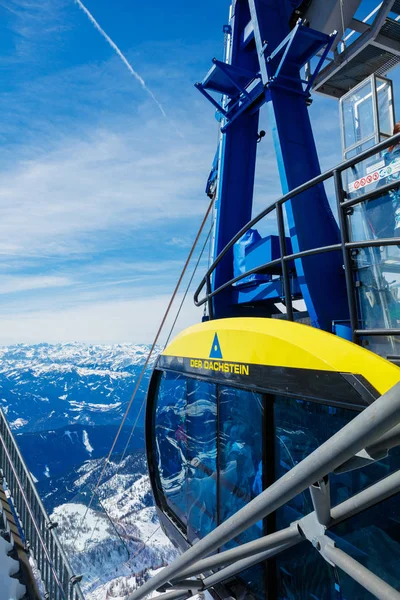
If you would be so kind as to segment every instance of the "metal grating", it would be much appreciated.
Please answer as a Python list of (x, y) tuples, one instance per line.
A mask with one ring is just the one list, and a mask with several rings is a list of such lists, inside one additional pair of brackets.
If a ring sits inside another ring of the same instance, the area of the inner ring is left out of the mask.
[(392, 40), (400, 42), (400, 22), (390, 18), (387, 18), (385, 22), (381, 29), (380, 34), (384, 35)]
[[(354, 57), (336, 73), (321, 86), (316, 86), (318, 92), (339, 97), (340, 97), (366, 78), (373, 73), (383, 75), (400, 62), (400, 58), (393, 54), (375, 46), (369, 45)], [(323, 70), (320, 75), (323, 79)]]
[[(336, 97), (340, 97), (359, 83), (372, 74), (384, 75), (400, 62), (400, 22), (392, 18), (385, 18), (378, 32), (377, 30), (372, 37), (370, 32), (366, 32), (340, 55), (329, 65), (322, 70), (317, 78), (313, 88), (320, 93)], [(393, 12), (400, 14), (400, 0), (396, 0), (393, 6)]]
[(394, 4), (391, 10), (393, 10), (391, 11), (397, 14), (400, 14), (400, 0), (395, 0)]

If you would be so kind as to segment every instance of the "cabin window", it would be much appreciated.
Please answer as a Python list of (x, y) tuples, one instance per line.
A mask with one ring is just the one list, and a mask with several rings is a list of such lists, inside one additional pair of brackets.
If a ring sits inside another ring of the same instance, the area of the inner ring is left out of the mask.
[(187, 382), (185, 377), (169, 372), (164, 372), (160, 380), (157, 401), (155, 417), (155, 435), (156, 461), (160, 487), (166, 503), (185, 525), (187, 521), (186, 500), (186, 450), (187, 442), (186, 419), (186, 408)]
[[(184, 376), (173, 372), (160, 372), (155, 409), (155, 436), (153, 440), (153, 456), (157, 485), (164, 508), (176, 521), (189, 542), (194, 543), (246, 505), (272, 481), (277, 480), (321, 445), (357, 415), (357, 411), (304, 399), (267, 395)], [(270, 595), (278, 600), (309, 598), (320, 600), (346, 600), (369, 597), (367, 593), (359, 590), (358, 585), (340, 571), (331, 567), (307, 542), (281, 553), (268, 563), (267, 585)], [(400, 504), (398, 495), (336, 526), (329, 533), (340, 547), (393, 585), (397, 585), (400, 556)], [(331, 502), (333, 507), (400, 467), (400, 448), (385, 459), (361, 469), (330, 476)], [(227, 547), (253, 540), (263, 535), (265, 523), (268, 531), (281, 530), (313, 510), (310, 494), (307, 489), (267, 518), (266, 523), (259, 522), (233, 540)], [(240, 574), (234, 581), (239, 585), (245, 584), (256, 599), (265, 597), (265, 566), (260, 565)]]
[[(238, 511), (262, 491), (262, 449), (263, 405), (262, 396), (254, 392), (220, 385), (219, 394), (219, 414), (220, 428), (219, 432), (220, 446), (219, 450), (220, 460), (219, 486), (220, 490), (220, 522), (224, 521)], [(239, 536), (241, 542), (251, 541), (262, 535), (262, 522)]]
[[(263, 444), (262, 440), (264, 407), (263, 402), (263, 396), (255, 392), (226, 386), (219, 386), (219, 484), (220, 522), (224, 521), (244, 506), (263, 490)], [(263, 565), (258, 565), (239, 574), (240, 578), (251, 590), (253, 596), (260, 599), (265, 597), (264, 576), (264, 569)], [(263, 535), (263, 522), (261, 521), (245, 531), (226, 546), (227, 548), (256, 539)]]
[[(400, 592), (399, 574), (400, 554), (400, 495), (399, 493), (377, 505), (350, 518), (331, 529), (329, 534), (335, 539), (336, 545)], [(368, 487), (374, 482), (380, 480), (390, 473), (394, 473), (400, 469), (400, 447), (390, 451), (387, 458), (362, 469), (357, 473), (363, 480), (363, 487)], [(366, 600), (373, 599), (373, 595), (365, 591), (353, 580), (340, 571), (340, 583), (343, 595), (346, 600), (361, 597)], [(354, 477), (357, 472), (352, 472)]]
[(216, 496), (217, 417), (216, 398), (216, 386), (211, 383), (189, 378), (166, 371), (161, 377), (159, 385), (155, 417), (156, 460), (158, 476), (158, 485), (162, 492), (166, 503), (187, 529), (187, 535), (191, 541), (204, 536), (216, 526), (217, 515)]
[[(274, 403), (275, 443), (275, 477), (278, 479), (293, 468), (358, 414), (354, 411), (333, 407), (300, 399), (287, 398), (276, 396)], [(303, 598), (314, 598), (322, 600), (337, 600), (339, 596), (335, 586), (337, 573), (306, 541), (300, 545), (281, 554), (276, 557), (277, 600), (285, 600), (290, 597)], [(293, 522), (313, 511), (313, 507), (309, 491), (306, 490), (276, 512), (276, 529), (279, 530), (288, 526)], [(336, 504), (348, 497), (349, 492), (346, 481), (336, 485), (331, 485), (332, 504)]]
[(186, 406), (187, 432), (187, 493), (188, 537), (190, 541), (203, 537), (209, 533), (217, 524), (217, 419), (216, 386), (208, 382), (187, 378), (187, 402)]
[[(329, 531), (329, 536), (334, 538), (337, 545), (393, 586), (398, 585), (398, 566), (400, 559), (400, 504), (398, 495), (338, 525)], [(302, 400), (276, 397), (274, 403), (275, 425), (275, 466), (277, 479), (302, 460), (356, 416), (357, 412)], [(343, 599), (373, 598), (340, 570), (332, 569), (316, 552), (312, 552), (305, 541), (301, 547), (295, 547), (276, 557), (278, 599), (284, 600), (294, 594), (298, 597), (336, 599), (339, 588)], [(331, 503), (334, 507), (400, 467), (400, 449), (395, 449), (386, 459), (356, 470), (330, 476)], [(313, 510), (310, 493), (306, 490), (276, 512), (276, 529), (282, 529)]]

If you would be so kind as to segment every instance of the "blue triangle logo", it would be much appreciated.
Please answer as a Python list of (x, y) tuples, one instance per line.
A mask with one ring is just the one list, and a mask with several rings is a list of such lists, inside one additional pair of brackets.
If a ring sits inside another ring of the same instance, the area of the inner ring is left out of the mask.
[(215, 333), (214, 339), (212, 345), (210, 353), (209, 358), (219, 359), (223, 358), (221, 349), (217, 333)]

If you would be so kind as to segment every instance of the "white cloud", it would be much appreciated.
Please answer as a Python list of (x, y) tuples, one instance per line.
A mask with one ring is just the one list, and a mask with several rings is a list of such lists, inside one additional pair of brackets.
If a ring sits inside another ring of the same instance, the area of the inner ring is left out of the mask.
[(52, 288), (65, 287), (71, 285), (72, 281), (69, 278), (61, 276), (11, 276), (7, 277), (2, 277), (0, 283), (0, 295), (18, 292), (47, 289)]
[(0, 179), (0, 203), (2, 214), (0, 225), (0, 252), (24, 255), (64, 255), (92, 252), (95, 246), (106, 241), (107, 235), (128, 234), (147, 227), (164, 226), (177, 219), (183, 220), (199, 216), (204, 212), (207, 202), (203, 192), (205, 175), (208, 165), (206, 145), (192, 143), (163, 135), (150, 139), (152, 132), (145, 133), (146, 125), (139, 130), (139, 126), (130, 129), (123, 135), (106, 129), (92, 132), (88, 140), (75, 138), (62, 140), (59, 149), (39, 158), (24, 162), (11, 171), (3, 172)]
[[(85, 306), (80, 305), (64, 310), (21, 312), (8, 316), (2, 315), (1, 320), (0, 344), (9, 344), (23, 342), (27, 343), (71, 341), (94, 343), (143, 342), (151, 343), (160, 323), (169, 301), (169, 296), (161, 295), (152, 297), (103, 303), (95, 303)], [(202, 311), (194, 306), (189, 300), (185, 305), (178, 322), (175, 334), (180, 330), (199, 321), (201, 317)], [(176, 309), (179, 304), (181, 298), (177, 298), (174, 308), (159, 341), (164, 342), (172, 324)]]

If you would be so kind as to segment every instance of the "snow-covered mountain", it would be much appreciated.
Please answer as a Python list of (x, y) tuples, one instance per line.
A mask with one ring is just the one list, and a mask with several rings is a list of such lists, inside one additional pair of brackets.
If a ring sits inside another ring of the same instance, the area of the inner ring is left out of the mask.
[[(150, 576), (152, 572), (166, 565), (178, 554), (160, 528), (153, 504), (145, 459), (142, 452), (137, 452), (126, 457), (121, 463), (117, 459), (108, 464), (103, 480), (89, 509), (87, 507), (99, 474), (104, 464), (103, 460), (88, 460), (79, 468), (70, 482), (71, 493), (75, 492), (73, 499), (54, 508), (51, 519), (58, 523), (58, 531), (64, 547), (77, 574), (83, 575), (82, 586), (86, 598), (93, 600), (108, 598), (122, 598)], [(54, 491), (52, 500), (53, 504), (58, 494)]]
[[(119, 424), (133, 390), (135, 382), (148, 354), (149, 346), (137, 344), (125, 344), (105, 346), (70, 343), (66, 344), (17, 345), (0, 348), (0, 406), (6, 413), (12, 429), (22, 432), (54, 429), (73, 424), (88, 425), (102, 425)], [(151, 367), (158, 352), (155, 352), (149, 369), (143, 379), (130, 415), (128, 423), (134, 420), (145, 395)]]
[(122, 430), (111, 461), (107, 464), (102, 481), (92, 500), (92, 494), (141, 369), (147, 357), (148, 347), (143, 345), (88, 346), (83, 344), (35, 345), (20, 345), (0, 348), (0, 404), (7, 416), (19, 446), (36, 483), (37, 488), (49, 513), (58, 524), (59, 534), (76, 573), (83, 575), (82, 587), (88, 600), (122, 599), (156, 570), (167, 564), (176, 555), (176, 551), (161, 530), (156, 516), (148, 478), (144, 447), (143, 418), (140, 419), (132, 437), (131, 429), (146, 393), (151, 367), (146, 373), (126, 424)]
[[(118, 426), (114, 425), (88, 426), (75, 424), (62, 428), (46, 431), (23, 433), (14, 433), (16, 440), (39, 489), (46, 494), (51, 490), (53, 484), (60, 488), (60, 479), (68, 480), (70, 473), (74, 474), (76, 469), (80, 467), (86, 460), (100, 458), (107, 455), (116, 435)], [(127, 452), (139, 450), (144, 454), (144, 433), (142, 427), (136, 427), (134, 433), (131, 437), (132, 426), (127, 426), (122, 429), (115, 447), (115, 453), (122, 453), (128, 443)], [(68, 497), (69, 482), (65, 482), (62, 488), (66, 494), (64, 500)]]

